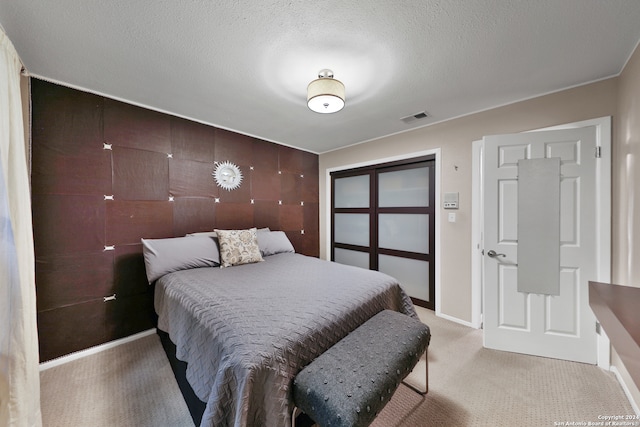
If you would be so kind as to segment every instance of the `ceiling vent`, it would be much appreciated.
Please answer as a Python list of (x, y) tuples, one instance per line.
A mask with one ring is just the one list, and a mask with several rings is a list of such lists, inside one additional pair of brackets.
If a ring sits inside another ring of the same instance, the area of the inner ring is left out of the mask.
[(417, 113), (403, 118), (400, 120), (407, 124), (411, 123), (417, 120), (423, 119), (429, 117), (427, 113), (424, 111)]

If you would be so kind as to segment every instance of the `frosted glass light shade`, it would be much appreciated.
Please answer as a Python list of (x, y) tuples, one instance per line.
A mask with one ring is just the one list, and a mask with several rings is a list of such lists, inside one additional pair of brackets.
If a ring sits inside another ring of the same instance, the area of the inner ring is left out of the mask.
[(308, 86), (307, 95), (308, 107), (313, 111), (319, 113), (333, 113), (341, 110), (345, 104), (345, 88), (343, 83), (330, 77), (322, 77), (312, 81)]

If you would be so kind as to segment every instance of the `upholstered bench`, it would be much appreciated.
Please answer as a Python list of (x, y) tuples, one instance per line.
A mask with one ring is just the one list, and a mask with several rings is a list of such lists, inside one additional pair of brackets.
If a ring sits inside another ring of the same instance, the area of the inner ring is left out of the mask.
[[(404, 378), (410, 373), (427, 349), (430, 339), (429, 327), (416, 319), (394, 311), (386, 310), (377, 314), (318, 357), (303, 369), (296, 377), (293, 384), (293, 397), (296, 408), (293, 413), (292, 424), (295, 427), (295, 419), (299, 410), (311, 417), (320, 427), (361, 427), (370, 425), (377, 415), (388, 402)], [(412, 387), (424, 395), (429, 389), (421, 390)]]

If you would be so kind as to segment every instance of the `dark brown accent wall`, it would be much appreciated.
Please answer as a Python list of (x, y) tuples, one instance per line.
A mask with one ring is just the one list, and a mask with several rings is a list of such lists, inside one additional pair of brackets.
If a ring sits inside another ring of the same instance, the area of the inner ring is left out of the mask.
[[(192, 232), (257, 226), (285, 231), (297, 252), (312, 256), (319, 255), (318, 162), (317, 155), (38, 80), (32, 78), (32, 195), (40, 358), (44, 361), (152, 328), (155, 322), (151, 289), (146, 280), (140, 239), (176, 237)], [(244, 177), (241, 187), (231, 192), (217, 187), (213, 178), (214, 163), (227, 160), (239, 165)], [(114, 294), (117, 299), (105, 302), (104, 298)]]

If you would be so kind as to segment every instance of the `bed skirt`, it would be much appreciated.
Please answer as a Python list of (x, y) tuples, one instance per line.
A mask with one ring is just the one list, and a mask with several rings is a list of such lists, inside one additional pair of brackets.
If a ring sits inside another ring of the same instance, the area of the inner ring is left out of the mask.
[[(176, 358), (176, 346), (170, 339), (169, 335), (165, 332), (156, 328), (156, 330), (159, 336), (164, 350), (166, 354), (179, 387), (189, 411), (195, 426), (199, 426), (207, 403), (201, 401), (196, 395), (186, 378), (186, 371), (187, 363)], [(296, 417), (296, 426), (301, 427), (311, 427), (314, 423), (306, 414), (302, 413)]]
[(201, 401), (196, 395), (186, 378), (186, 371), (187, 363), (176, 358), (176, 346), (170, 339), (169, 334), (159, 329), (156, 329), (161, 341), (164, 350), (166, 354), (180, 389), (195, 425), (199, 426), (207, 403)]

